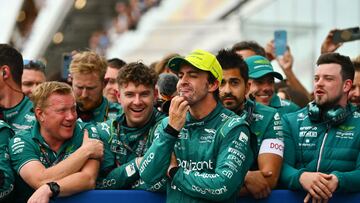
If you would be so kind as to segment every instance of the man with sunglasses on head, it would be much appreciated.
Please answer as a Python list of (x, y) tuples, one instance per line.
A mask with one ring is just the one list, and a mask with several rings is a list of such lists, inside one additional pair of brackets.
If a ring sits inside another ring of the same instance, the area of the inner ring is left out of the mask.
[(22, 91), (26, 96), (30, 96), (32, 92), (33, 89), (40, 84), (46, 81), (45, 69), (45, 65), (42, 61), (38, 60), (24, 60), (24, 68), (22, 76), (22, 83), (21, 87)]
[(74, 55), (70, 65), (70, 72), (72, 79), (72, 86), (75, 94), (77, 106), (78, 117), (81, 121), (86, 122), (102, 122), (111, 119), (115, 119), (117, 115), (121, 112), (121, 108), (119, 104), (109, 102), (103, 95), (103, 90), (105, 86), (105, 81), (104, 79), (107, 67), (107, 62), (105, 58), (92, 51), (85, 51), (83, 52), (79, 52)]
[(31, 128), (33, 123), (35, 120), (34, 114), (32, 111), (33, 106), (31, 101), (24, 94), (21, 90), (21, 80), (23, 72), (23, 59), (21, 54), (14, 48), (7, 44), (0, 44), (0, 119), (3, 120), (10, 125), (12, 129), (16, 131), (23, 130)]

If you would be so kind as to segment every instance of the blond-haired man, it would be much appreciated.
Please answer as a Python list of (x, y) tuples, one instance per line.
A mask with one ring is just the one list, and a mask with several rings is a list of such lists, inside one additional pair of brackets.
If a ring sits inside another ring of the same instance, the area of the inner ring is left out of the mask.
[(106, 72), (107, 66), (107, 62), (105, 58), (92, 51), (83, 51), (85, 52), (80, 52), (74, 55), (72, 61), (70, 65), (70, 72), (72, 79), (72, 85), (75, 95), (77, 106), (78, 117), (85, 122), (102, 122), (107, 120), (111, 118), (115, 118), (117, 114), (121, 109), (119, 104), (114, 103), (110, 103), (103, 95), (103, 90), (105, 86), (104, 76)]
[(91, 137), (98, 138), (96, 129), (93, 125), (77, 122), (76, 106), (74, 94), (70, 86), (64, 83), (56, 82), (45, 82), (40, 85), (33, 91), (32, 96), (35, 114), (37, 121), (30, 131), (22, 131), (12, 138), (9, 143), (12, 166), (18, 176), (16, 180), (16, 202), (24, 202), (36, 188), (37, 190), (28, 201), (31, 202), (35, 201), (47, 202), (52, 197), (69, 195), (95, 187), (95, 182), (99, 166), (99, 160), (103, 155), (103, 146), (102, 142), (96, 139), (88, 139), (88, 133)]

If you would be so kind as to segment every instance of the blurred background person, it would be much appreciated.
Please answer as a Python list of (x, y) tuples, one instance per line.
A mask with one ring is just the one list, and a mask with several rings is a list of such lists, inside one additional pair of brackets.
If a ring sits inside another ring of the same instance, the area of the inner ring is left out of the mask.
[(168, 67), (168, 63), (171, 58), (175, 57), (180, 55), (176, 53), (171, 53), (167, 55), (155, 64), (154, 68), (157, 74), (159, 75), (163, 73), (172, 73), (171, 69)]
[(22, 86), (21, 84), (22, 91), (26, 96), (30, 96), (32, 91), (40, 84), (46, 81), (45, 69), (46, 67), (44, 63), (42, 61), (38, 60), (24, 60), (24, 68), (22, 76)]
[(355, 73), (353, 82), (352, 87), (349, 93), (350, 102), (354, 104), (355, 105), (360, 106), (360, 55), (352, 61), (354, 66)]
[(23, 72), (23, 59), (21, 53), (14, 48), (7, 44), (0, 44), (0, 111), (0, 118), (10, 125), (13, 130), (23, 130), (31, 128), (32, 124), (35, 120), (35, 116), (32, 110), (33, 105), (29, 98), (25, 96), (21, 90), (21, 79)]
[(176, 96), (177, 92), (176, 86), (179, 79), (175, 74), (169, 73), (162, 73), (161, 75), (160, 73), (156, 86), (158, 90), (158, 98), (156, 104), (155, 102), (155, 107), (160, 111), (165, 113), (168, 114), (171, 101), (174, 96)]
[(110, 102), (117, 103), (118, 103), (117, 99), (118, 87), (116, 80), (116, 78), (120, 69), (125, 65), (126, 65), (126, 62), (118, 58), (113, 58), (108, 60), (107, 61), (107, 68), (104, 79), (105, 81), (105, 86), (103, 90), (103, 96), (107, 98)]

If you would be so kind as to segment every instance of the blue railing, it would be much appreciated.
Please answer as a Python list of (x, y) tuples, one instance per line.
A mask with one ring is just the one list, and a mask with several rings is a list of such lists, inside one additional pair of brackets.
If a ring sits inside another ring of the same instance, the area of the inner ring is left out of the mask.
[[(69, 197), (58, 198), (55, 202), (58, 203), (94, 203), (99, 202), (104, 203), (109, 202), (113, 203), (118, 202), (129, 202), (134, 203), (138, 202), (157, 203), (165, 203), (166, 198), (164, 193), (154, 193), (145, 191), (135, 190), (93, 190), (74, 195)], [(251, 203), (255, 202), (262, 203), (301, 202), (303, 202), (304, 196), (305, 198), (305, 193), (301, 192), (297, 192), (286, 190), (274, 190), (269, 197), (261, 200), (256, 200), (252, 198), (248, 197), (243, 197), (238, 199), (237, 203)], [(335, 195), (331, 198), (330, 202), (335, 203), (360, 202), (360, 193), (335, 193)]]

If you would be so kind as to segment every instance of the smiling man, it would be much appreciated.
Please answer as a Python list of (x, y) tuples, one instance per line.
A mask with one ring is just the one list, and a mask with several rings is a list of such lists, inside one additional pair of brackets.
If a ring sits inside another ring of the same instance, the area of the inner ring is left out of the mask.
[(101, 138), (105, 144), (105, 156), (101, 168), (100, 176), (97, 182), (97, 188), (102, 189), (152, 189), (151, 186), (147, 187), (139, 177), (139, 165), (141, 160), (151, 143), (154, 130), (160, 120), (166, 116), (155, 109), (154, 104), (158, 94), (155, 88), (158, 76), (155, 71), (140, 63), (130, 63), (120, 69), (117, 79), (118, 88), (119, 88), (118, 100), (123, 109), (123, 113), (114, 120), (110, 120), (105, 123), (98, 124), (103, 129), (108, 129), (106, 133), (101, 135)]
[(272, 66), (269, 60), (262, 56), (256, 55), (255, 56), (251, 56), (245, 59), (249, 69), (249, 82), (250, 84), (249, 97), (254, 97), (256, 101), (264, 105), (272, 107), (276, 109), (281, 114), (293, 112), (299, 109), (299, 106), (292, 102), (288, 100), (284, 100), (277, 96), (275, 92), (275, 86), (274, 77), (280, 80), (284, 79), (280, 73), (274, 71)]
[[(103, 155), (103, 145), (99, 139), (89, 139), (88, 134), (95, 138), (99, 138), (95, 126), (89, 125), (87, 128), (84, 123), (77, 122), (75, 97), (70, 86), (64, 83), (56, 82), (45, 82), (38, 86), (32, 93), (32, 100), (34, 104), (34, 110), (37, 121), (34, 125), (31, 130), (19, 132), (11, 139), (9, 144), (11, 161), (14, 170), (17, 173), (15, 189), (15, 194), (16, 202), (25, 202), (30, 196), (32, 192), (36, 191), (28, 202), (48, 202), (50, 198), (55, 198), (58, 196), (67, 196), (75, 193), (94, 188), (97, 174), (100, 163), (99, 160)], [(85, 132), (85, 127), (88, 132)]]

